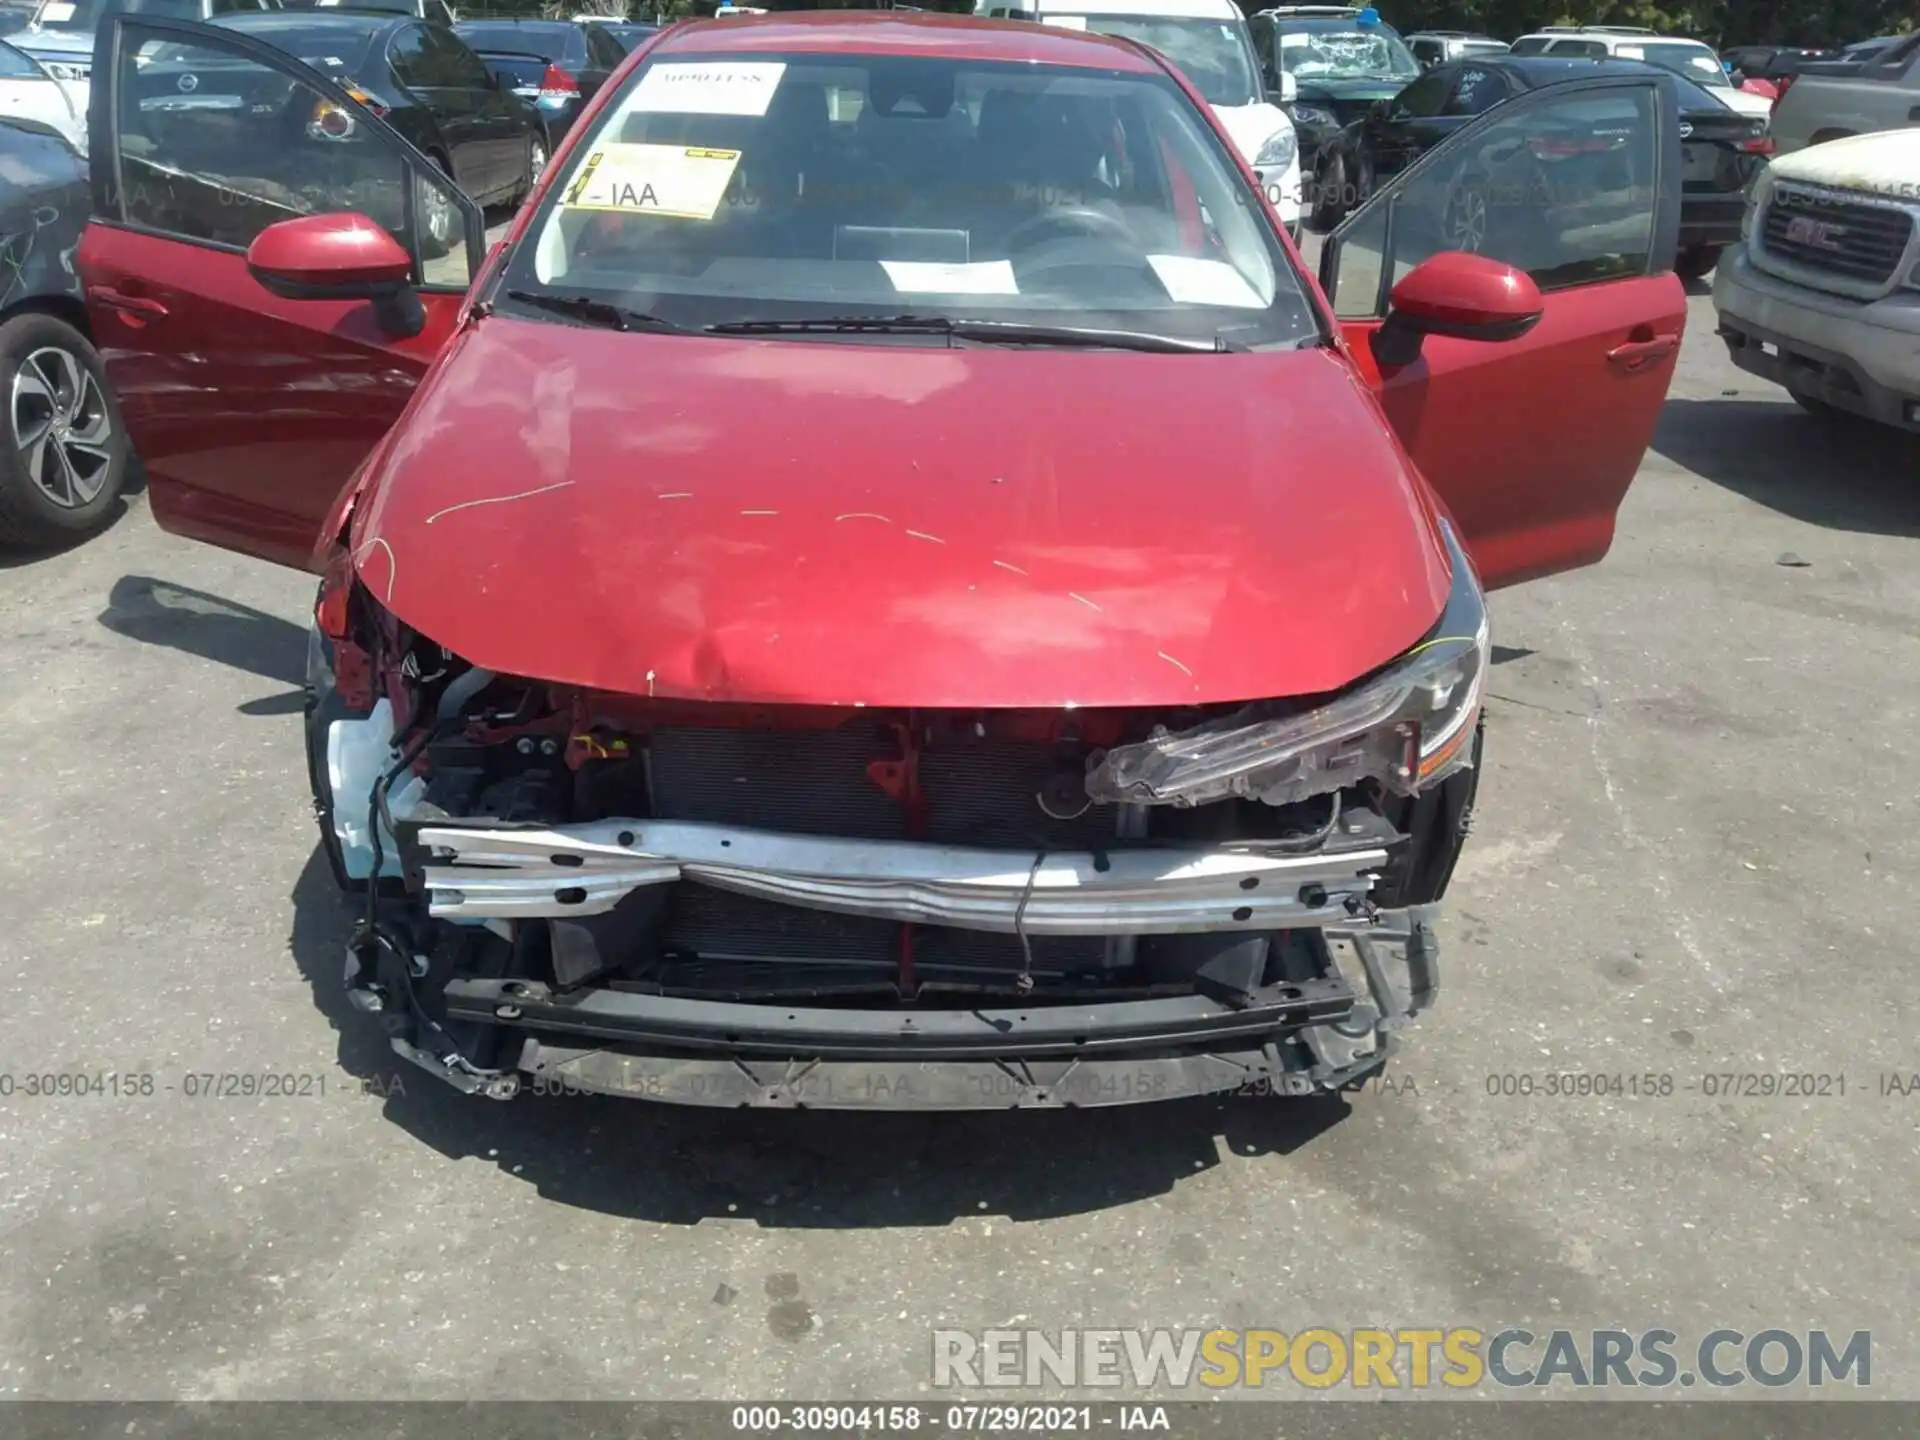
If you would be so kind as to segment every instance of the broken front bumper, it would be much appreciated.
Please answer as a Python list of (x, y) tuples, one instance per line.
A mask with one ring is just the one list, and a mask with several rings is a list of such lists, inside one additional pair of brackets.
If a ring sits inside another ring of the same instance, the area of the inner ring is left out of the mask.
[(1355, 817), (1334, 841), (1303, 855), (1249, 841), (1039, 854), (912, 842), (820, 838), (695, 822), (620, 820), (547, 828), (413, 817), (405, 843), (432, 918), (513, 934), (521, 921), (564, 922), (613, 913), (630, 897), (685, 882), (782, 905), (913, 925), (1034, 936), (1156, 937), (1210, 932), (1262, 955), (1286, 931), (1298, 953), (1283, 982), (1215, 985), (1202, 974), (1189, 993), (1113, 999), (967, 994), (929, 983), (914, 1004), (715, 998), (633, 982), (554, 985), (501, 971), (450, 974), (436, 992), (445, 1021), (502, 1037), (489, 1072), (396, 1038), (394, 1049), (466, 1090), (504, 1098), (520, 1091), (608, 1093), (705, 1106), (950, 1109), (1092, 1106), (1245, 1091), (1294, 1095), (1347, 1087), (1385, 1064), (1397, 1028), (1437, 993), (1437, 950), (1426, 908), (1379, 912), (1368, 898), (1399, 836)]

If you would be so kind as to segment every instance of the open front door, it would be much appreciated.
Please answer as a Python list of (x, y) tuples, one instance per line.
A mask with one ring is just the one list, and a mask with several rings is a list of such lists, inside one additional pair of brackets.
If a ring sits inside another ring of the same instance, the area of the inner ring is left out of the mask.
[(1328, 240), (1320, 273), (1344, 332), (1365, 365), (1393, 285), (1417, 264), (1444, 250), (1475, 251), (1529, 272), (1546, 300), (1541, 322), (1521, 338), (1499, 344), (1430, 335), (1414, 363), (1379, 371), (1379, 394), (1389, 419), (1426, 479), (1450, 509), (1486, 586), (1496, 587), (1596, 562), (1611, 545), (1617, 511), (1647, 449), (1676, 364), (1687, 309), (1684, 288), (1672, 272), (1679, 221), (1681, 156), (1676, 102), (1662, 77), (1651, 75), (1577, 81), (1531, 92), (1486, 112), (1431, 151), (1354, 213)]
[[(482, 216), (415, 149), (333, 83), (282, 52), (218, 27), (117, 12), (102, 25), (96, 52), (90, 129), (94, 214), (76, 257), (95, 338), (146, 471), (151, 507), (162, 528), (285, 564), (308, 566), (331, 505), (399, 413), (449, 334), (485, 244)], [(301, 215), (356, 210), (387, 229), (412, 256), (426, 325), (412, 336), (384, 329), (370, 300), (288, 300), (270, 293), (248, 272), (246, 248), (269, 225)]]

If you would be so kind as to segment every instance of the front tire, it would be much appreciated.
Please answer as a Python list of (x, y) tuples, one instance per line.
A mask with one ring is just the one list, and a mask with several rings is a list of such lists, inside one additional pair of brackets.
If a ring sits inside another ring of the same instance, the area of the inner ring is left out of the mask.
[(0, 453), (0, 542), (36, 547), (54, 546), (88, 536), (111, 522), (125, 479), (130, 450), (125, 428), (98, 355), (86, 337), (68, 323), (42, 312), (18, 314), (0, 326), (0, 392), (6, 396), (8, 425)]
[(549, 152), (547, 141), (541, 134), (536, 133), (529, 137), (528, 179), (515, 198), (514, 204), (522, 202), (530, 195), (538, 184), (548, 162)]
[[(416, 198), (415, 215), (420, 230), (419, 241), (422, 257), (430, 260), (446, 257), (464, 238), (464, 223), (459, 209), (444, 187), (432, 183), (425, 175), (415, 175)], [(449, 162), (442, 156), (435, 154), (430, 157), (443, 180), (450, 186), (457, 186)]]
[(1318, 170), (1315, 182), (1316, 192), (1311, 210), (1312, 228), (1321, 233), (1330, 233), (1345, 218), (1346, 208), (1347, 166), (1343, 155), (1335, 151)]

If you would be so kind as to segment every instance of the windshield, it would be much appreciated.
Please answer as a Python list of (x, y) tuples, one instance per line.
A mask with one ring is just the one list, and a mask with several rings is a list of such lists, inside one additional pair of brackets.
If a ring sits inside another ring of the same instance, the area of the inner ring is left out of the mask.
[(1251, 346), (1318, 339), (1319, 325), (1260, 200), (1186, 96), (1164, 76), (921, 57), (801, 54), (649, 62), (629, 77), (508, 260), (501, 306), (516, 292), (589, 298), (683, 326), (834, 317), (914, 316), (1118, 330)]
[(200, 0), (42, 0), (33, 20), (33, 27), (40, 30), (92, 33), (104, 15), (115, 9), (130, 13), (151, 15), (194, 21), (202, 18)]
[(1620, 58), (1641, 60), (1685, 77), (1700, 85), (1722, 89), (1732, 89), (1731, 83), (1719, 58), (1711, 48), (1700, 43), (1656, 41), (1617, 46), (1615, 53)]
[(1343, 22), (1320, 26), (1283, 29), (1279, 36), (1282, 69), (1299, 79), (1380, 77), (1412, 79), (1421, 73), (1419, 64), (1398, 36), (1379, 28), (1359, 29)]
[(1254, 60), (1242, 21), (1131, 15), (1056, 15), (1048, 12), (1045, 22), (1135, 40), (1160, 52), (1177, 67), (1212, 106), (1237, 107), (1260, 102), (1265, 97), (1257, 82)]

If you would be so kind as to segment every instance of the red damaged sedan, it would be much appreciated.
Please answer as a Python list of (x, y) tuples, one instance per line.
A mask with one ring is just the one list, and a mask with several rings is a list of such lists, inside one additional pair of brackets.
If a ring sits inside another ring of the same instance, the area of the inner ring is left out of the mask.
[(94, 69), (94, 219), (79, 253), (95, 329), (164, 528), (319, 574), (306, 734), (322, 843), (358, 917), (345, 983), (405, 1057), (466, 1091), (505, 1099), (528, 1082), (702, 1104), (945, 1108), (1113, 1103), (1257, 1087), (1303, 1093), (1364, 1080), (1439, 987), (1433, 917), (1469, 827), (1490, 651), (1484, 590), (1600, 560), (1662, 404), (1680, 339), (1678, 120), (1659, 78), (1609, 75), (1523, 96), (1460, 128), (1349, 217), (1311, 279), (1204, 101), (1159, 54), (1122, 39), (972, 18), (845, 13), (677, 25), (645, 44), (604, 87), (499, 246), (438, 170), (335, 81), (237, 32), (127, 13), (105, 27)]

